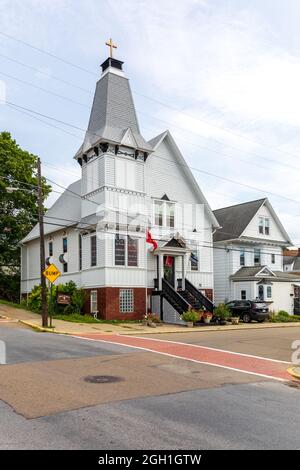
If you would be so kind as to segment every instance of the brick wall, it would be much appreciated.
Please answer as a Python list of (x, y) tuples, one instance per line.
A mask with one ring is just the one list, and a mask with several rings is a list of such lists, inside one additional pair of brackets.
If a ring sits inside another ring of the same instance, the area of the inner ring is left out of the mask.
[(90, 292), (95, 290), (97, 291), (98, 315), (101, 319), (110, 320), (116, 319), (121, 320), (138, 320), (142, 319), (146, 311), (145, 298), (145, 288), (133, 288), (134, 294), (134, 312), (122, 313), (119, 308), (119, 288), (111, 287), (104, 288), (86, 289), (87, 297), (84, 308), (84, 313), (91, 313), (90, 308)]

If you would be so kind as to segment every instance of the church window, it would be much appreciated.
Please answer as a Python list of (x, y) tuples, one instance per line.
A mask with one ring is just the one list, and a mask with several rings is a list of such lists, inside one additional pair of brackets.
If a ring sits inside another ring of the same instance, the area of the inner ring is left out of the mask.
[(98, 313), (98, 309), (97, 294), (97, 290), (92, 290), (90, 294), (90, 310), (92, 314), (94, 313)]
[(49, 242), (49, 247), (48, 245), (49, 251), (49, 255), (50, 257), (53, 256), (53, 242), (51, 242), (53, 241)]
[(68, 249), (68, 241), (66, 237), (64, 238), (63, 239), (63, 253), (67, 253)]
[(119, 309), (121, 313), (127, 313), (134, 312), (134, 294), (133, 289), (120, 289), (119, 294)]
[(138, 264), (138, 239), (133, 238), (129, 236), (128, 235), (127, 246), (128, 266), (137, 266)]
[(191, 270), (194, 271), (198, 271), (199, 267), (199, 263), (198, 252), (197, 250), (193, 250), (190, 257), (191, 263)]
[(175, 228), (174, 227), (174, 213), (175, 205), (172, 203), (167, 203), (166, 206), (166, 223), (167, 227)]
[(161, 227), (163, 226), (163, 204), (165, 204), (161, 201), (155, 201), (155, 225)]
[(78, 241), (79, 259), (79, 270), (82, 270), (82, 238), (81, 234), (79, 234)]
[(271, 255), (271, 263), (274, 264), (275, 264), (276, 258), (274, 253), (272, 254)]
[(90, 244), (91, 250), (91, 266), (96, 266), (97, 264), (97, 240), (96, 235), (92, 235), (90, 239), (91, 246)]
[(117, 234), (115, 237), (115, 265), (118, 266), (125, 266), (125, 236)]

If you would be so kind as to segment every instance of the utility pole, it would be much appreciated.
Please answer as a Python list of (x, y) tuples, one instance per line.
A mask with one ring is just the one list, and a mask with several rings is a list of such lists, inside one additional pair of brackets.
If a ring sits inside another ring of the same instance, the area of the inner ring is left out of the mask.
[(43, 273), (45, 269), (45, 247), (44, 226), (44, 222), (43, 218), (44, 214), (43, 199), (42, 187), (41, 168), (41, 163), (40, 158), (38, 158), (37, 165), (38, 187), (38, 215), (39, 221), (40, 243), (40, 259), (41, 281), (41, 289), (42, 311), (42, 327), (48, 327), (48, 313), (47, 309), (46, 286), (46, 279)]

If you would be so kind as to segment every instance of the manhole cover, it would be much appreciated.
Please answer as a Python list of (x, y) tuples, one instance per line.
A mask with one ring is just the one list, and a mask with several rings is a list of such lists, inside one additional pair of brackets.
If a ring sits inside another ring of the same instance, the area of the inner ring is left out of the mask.
[(98, 376), (88, 376), (84, 378), (85, 381), (91, 383), (99, 384), (102, 383), (102, 384), (119, 382), (123, 380), (121, 377), (115, 376), (102, 375)]

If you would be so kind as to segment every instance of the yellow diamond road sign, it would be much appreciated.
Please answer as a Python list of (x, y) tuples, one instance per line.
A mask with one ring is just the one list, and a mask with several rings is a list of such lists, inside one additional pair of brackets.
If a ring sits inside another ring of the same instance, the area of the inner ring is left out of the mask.
[(62, 274), (54, 264), (52, 264), (46, 268), (43, 273), (46, 278), (52, 283)]

